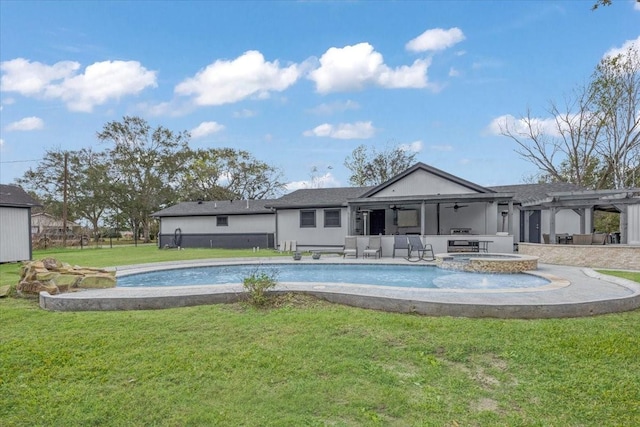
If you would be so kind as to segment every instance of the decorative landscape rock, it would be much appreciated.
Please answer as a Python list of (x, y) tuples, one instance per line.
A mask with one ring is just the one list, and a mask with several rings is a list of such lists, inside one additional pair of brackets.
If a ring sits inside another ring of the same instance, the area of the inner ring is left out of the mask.
[(74, 266), (61, 262), (54, 258), (45, 258), (45, 259), (23, 263), (21, 271), (21, 279), (16, 289), (20, 294), (27, 295), (37, 295), (42, 291), (46, 291), (52, 295), (64, 292), (68, 292), (80, 288), (110, 288), (116, 286), (115, 271), (109, 271), (104, 269)]

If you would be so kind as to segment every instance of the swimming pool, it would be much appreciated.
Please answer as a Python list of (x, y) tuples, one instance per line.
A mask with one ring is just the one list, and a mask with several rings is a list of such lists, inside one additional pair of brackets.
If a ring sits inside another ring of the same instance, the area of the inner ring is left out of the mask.
[(547, 285), (549, 281), (541, 277), (527, 274), (504, 274), (474, 273), (445, 270), (432, 266), (415, 266), (378, 264), (374, 265), (340, 264), (253, 264), (249, 265), (233, 265), (198, 267), (164, 270), (120, 276), (117, 287), (147, 287), (208, 285), (242, 283), (244, 278), (256, 273), (265, 273), (273, 276), (278, 283), (295, 282), (349, 283), (354, 284), (400, 287), (444, 289), (482, 289), (529, 288)]

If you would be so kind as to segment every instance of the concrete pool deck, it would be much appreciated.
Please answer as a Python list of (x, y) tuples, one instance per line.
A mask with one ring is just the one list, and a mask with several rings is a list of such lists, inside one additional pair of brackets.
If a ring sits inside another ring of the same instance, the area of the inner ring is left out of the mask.
[[(640, 307), (640, 283), (603, 275), (586, 268), (540, 264), (534, 273), (550, 280), (548, 285), (536, 288), (488, 290), (406, 288), (339, 283), (291, 282), (279, 284), (274, 292), (296, 292), (309, 294), (332, 302), (371, 309), (437, 316), (513, 318), (543, 318), (580, 317), (633, 310)], [(241, 284), (222, 285), (94, 289), (53, 295), (44, 292), (40, 293), (40, 306), (44, 309), (59, 311), (131, 310), (169, 308), (240, 301), (246, 295)], [(293, 261), (290, 257), (215, 259), (124, 266), (115, 268), (118, 276), (167, 269), (237, 264), (294, 263), (365, 264), (413, 264), (401, 258), (363, 259), (346, 259), (336, 256), (326, 256), (317, 261), (305, 256), (302, 261)]]

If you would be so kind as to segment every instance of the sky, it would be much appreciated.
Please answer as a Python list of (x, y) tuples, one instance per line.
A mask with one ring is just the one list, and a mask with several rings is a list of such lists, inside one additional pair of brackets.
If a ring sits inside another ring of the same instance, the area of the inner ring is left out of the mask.
[(95, 136), (108, 123), (130, 115), (144, 118), (153, 127), (162, 126), (176, 132), (189, 131), (191, 148), (233, 148), (250, 152), (255, 158), (280, 169), (288, 191), (300, 188), (349, 186), (350, 172), (343, 163), (360, 144), (378, 152), (397, 147), (415, 154), (417, 160), (485, 187), (523, 183), (537, 173), (535, 167), (517, 154), (515, 142), (500, 134), (498, 124), (510, 119), (514, 124), (529, 111), (544, 124), (552, 120), (548, 113), (549, 102), (560, 103), (578, 87), (585, 84), (602, 58), (640, 42), (640, 3), (632, 0), (614, 0), (611, 6), (590, 10), (595, 0), (553, 1), (144, 1), (0, 1), (0, 183), (8, 185), (38, 164), (48, 150), (107, 149)]

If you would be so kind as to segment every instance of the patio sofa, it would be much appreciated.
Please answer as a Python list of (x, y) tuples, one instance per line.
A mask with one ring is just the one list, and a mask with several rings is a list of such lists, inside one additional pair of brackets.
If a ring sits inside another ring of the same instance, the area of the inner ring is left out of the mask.
[(572, 241), (574, 245), (605, 245), (607, 238), (607, 234), (603, 233), (592, 233), (590, 234), (573, 234), (573, 238)]

